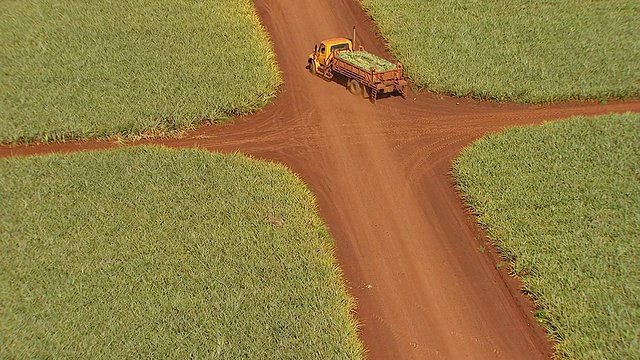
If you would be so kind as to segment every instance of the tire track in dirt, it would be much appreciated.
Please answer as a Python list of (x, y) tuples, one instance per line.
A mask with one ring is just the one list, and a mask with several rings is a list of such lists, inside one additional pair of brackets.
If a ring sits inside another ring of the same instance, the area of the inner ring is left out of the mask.
[[(569, 103), (544, 106), (481, 102), (427, 93), (413, 94), (407, 101), (396, 97), (383, 98), (375, 105), (351, 95), (337, 83), (311, 76), (305, 68), (307, 54), (321, 39), (350, 34), (353, 24), (359, 27), (358, 42), (371, 52), (390, 58), (372, 23), (353, 0), (306, 1), (284, 0), (255, 0), (256, 7), (272, 39), (285, 82), (278, 99), (255, 114), (234, 119), (231, 124), (203, 127), (182, 138), (149, 141), (179, 148), (196, 146), (213, 151), (238, 152), (288, 165), (312, 188), (318, 199), (320, 211), (336, 241), (338, 259), (358, 304), (357, 317), (362, 326), (360, 334), (372, 359), (472, 358), (477, 359), (548, 359), (552, 348), (543, 331), (535, 322), (530, 301), (520, 293), (518, 281), (510, 277), (504, 268), (496, 269), (497, 258), (493, 249), (478, 251), (484, 240), (451, 184), (449, 173), (451, 161), (464, 146), (485, 134), (511, 126), (533, 124), (580, 114), (591, 115), (629, 111), (640, 112), (640, 102), (615, 103), (604, 106), (596, 103)], [(0, 157), (108, 148), (119, 144), (95, 141), (31, 146), (0, 147)]]

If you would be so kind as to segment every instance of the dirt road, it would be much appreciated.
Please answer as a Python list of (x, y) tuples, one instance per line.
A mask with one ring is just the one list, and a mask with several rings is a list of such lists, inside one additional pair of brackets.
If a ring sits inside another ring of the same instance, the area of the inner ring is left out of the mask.
[[(318, 198), (321, 213), (337, 243), (337, 257), (359, 306), (357, 316), (361, 325), (361, 336), (372, 359), (528, 359), (549, 358), (551, 347), (542, 329), (535, 324), (530, 302), (518, 292), (519, 283), (497, 268), (493, 251), (479, 251), (485, 240), (478, 234), (474, 221), (466, 214), (449, 178), (450, 162), (463, 147), (484, 134), (514, 125), (530, 124), (579, 114), (590, 115), (629, 111), (640, 112), (640, 102), (631, 102), (605, 105), (572, 103), (548, 106), (501, 104), (455, 99), (423, 93), (404, 100), (398, 97), (383, 98), (375, 105), (349, 94), (341, 85), (314, 77), (305, 69), (306, 57), (316, 43), (325, 38), (350, 35), (353, 24), (359, 27), (358, 42), (371, 52), (391, 58), (372, 30), (374, 26), (352, 0), (305, 1), (291, 0), (255, 0), (258, 11), (273, 40), (279, 63), (284, 73), (285, 86), (276, 101), (256, 114), (238, 119), (229, 125), (205, 127), (184, 138), (161, 142), (174, 147), (196, 146), (216, 151), (237, 151), (288, 165), (308, 183)], [(10, 148), (0, 146), (0, 156), (108, 147), (112, 144), (97, 142)]]

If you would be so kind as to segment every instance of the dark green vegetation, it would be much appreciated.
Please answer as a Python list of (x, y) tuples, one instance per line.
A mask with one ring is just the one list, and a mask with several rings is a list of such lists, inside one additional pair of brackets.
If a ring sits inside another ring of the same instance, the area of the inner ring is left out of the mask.
[(397, 67), (396, 65), (386, 60), (368, 52), (364, 51), (353, 51), (347, 52), (338, 53), (336, 57), (356, 66), (364, 70), (369, 71), (374, 68), (379, 72), (381, 72), (396, 69)]
[(574, 359), (625, 359), (640, 358), (638, 342), (640, 317), (640, 183), (640, 114), (626, 114), (587, 118), (576, 118), (535, 127), (510, 129), (501, 134), (488, 136), (464, 150), (454, 165), (454, 175), (469, 204), (479, 216), (479, 221), (505, 257), (510, 260), (513, 272), (522, 279), (525, 289), (540, 307), (538, 317), (548, 329), (552, 338), (558, 341), (556, 348), (558, 356)]
[(360, 0), (374, 19), (384, 37), (388, 40), (390, 49), (405, 66), (407, 75), (418, 85), (434, 91), (486, 99), (544, 102), (553, 100), (640, 96), (640, 3), (636, 0), (604, 1), (588, 0), (498, 0), (476, 1), (438, 0)]
[(51, 1), (0, 1), (0, 136), (0, 142), (46, 141), (119, 135), (157, 134), (210, 121), (217, 121), (234, 114), (248, 112), (262, 106), (273, 97), (280, 78), (266, 33), (262, 28), (250, 0), (188, 1), (184, 0), (156, 1), (151, 0), (102, 2), (71, 0)]
[(314, 199), (307, 187), (282, 166), (255, 161), (238, 155), (224, 156), (201, 151), (141, 147), (111, 151), (0, 160), (0, 358), (24, 357), (37, 358), (212, 358), (309, 359), (362, 358), (362, 351), (350, 313), (354, 304), (346, 293), (333, 257), (333, 243), (316, 210)]

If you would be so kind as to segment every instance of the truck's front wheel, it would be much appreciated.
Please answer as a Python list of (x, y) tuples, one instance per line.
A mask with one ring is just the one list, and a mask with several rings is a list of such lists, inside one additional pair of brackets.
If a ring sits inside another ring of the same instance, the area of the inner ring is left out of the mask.
[(350, 79), (348, 82), (347, 86), (349, 91), (353, 94), (356, 95), (361, 95), (362, 93), (362, 87), (360, 83), (358, 81)]
[(311, 74), (316, 75), (317, 71), (316, 66), (314, 62), (315, 61), (310, 60), (309, 63), (309, 70)]

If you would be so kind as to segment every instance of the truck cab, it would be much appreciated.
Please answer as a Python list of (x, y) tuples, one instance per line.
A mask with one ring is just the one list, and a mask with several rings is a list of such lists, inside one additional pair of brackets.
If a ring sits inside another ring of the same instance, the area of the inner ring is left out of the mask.
[(345, 38), (332, 38), (323, 41), (318, 45), (316, 45), (314, 51), (308, 56), (309, 71), (314, 74), (322, 70), (335, 54), (336, 52), (347, 51), (353, 51), (353, 44), (352, 40)]

